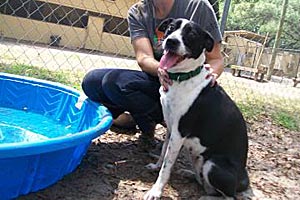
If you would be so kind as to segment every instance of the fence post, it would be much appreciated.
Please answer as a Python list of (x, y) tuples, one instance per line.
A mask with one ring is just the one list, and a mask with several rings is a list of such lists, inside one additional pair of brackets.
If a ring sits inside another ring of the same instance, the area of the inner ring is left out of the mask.
[(285, 16), (288, 5), (288, 0), (284, 0), (282, 7), (281, 15), (280, 20), (278, 27), (278, 28), (275, 39), (274, 45), (272, 51), (271, 59), (270, 64), (268, 68), (267, 75), (267, 80), (270, 80), (272, 75), (276, 59), (277, 49), (279, 45), (281, 35), (283, 27), (284, 21)]
[(221, 21), (220, 30), (223, 37), (225, 29), (225, 28), (227, 20), (229, 10), (230, 6), (231, 0), (225, 0), (223, 11)]

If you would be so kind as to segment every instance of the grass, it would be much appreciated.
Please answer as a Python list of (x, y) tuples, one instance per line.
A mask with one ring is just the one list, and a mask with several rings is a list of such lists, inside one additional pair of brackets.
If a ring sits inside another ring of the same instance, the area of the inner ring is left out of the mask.
[(278, 111), (280, 112), (276, 112), (272, 113), (272, 118), (276, 124), (277, 124), (289, 129), (290, 130), (299, 131), (300, 127), (299, 126), (299, 121), (296, 120), (291, 114), (286, 112), (287, 111)]
[[(275, 94), (266, 94), (262, 93), (255, 88), (250, 86), (246, 84), (243, 84), (237, 81), (231, 82), (223, 81), (224, 83), (222, 85), (229, 94), (235, 101), (242, 112), (247, 121), (259, 120), (263, 116), (267, 116), (271, 118), (273, 123), (279, 126), (281, 126), (293, 131), (300, 131), (300, 99), (292, 99), (287, 96), (283, 97)], [(261, 85), (259, 87), (266, 87), (262, 89), (264, 91), (268, 90), (267, 86)]]
[[(237, 81), (234, 82), (224, 81), (223, 80), (222, 85), (229, 94), (235, 101), (242, 112), (247, 121), (259, 120), (261, 116), (268, 116), (272, 118), (274, 124), (284, 127), (290, 130), (296, 131), (300, 131), (300, 100), (296, 99), (280, 98), (275, 95), (270, 96), (266, 96), (260, 93), (254, 88), (249, 87), (247, 84), (242, 84)], [(40, 68), (32, 66), (25, 65), (19, 64), (9, 66), (5, 65), (0, 65), (0, 71), (8, 73), (32, 77), (61, 83), (75, 88), (81, 90), (80, 84), (84, 74), (81, 72), (66, 70), (52, 71), (48, 69)]]
[(0, 71), (2, 72), (19, 75), (31, 77), (49, 81), (58, 82), (75, 88), (79, 90), (81, 90), (80, 84), (83, 76), (84, 75), (79, 73), (75, 73), (72, 71), (68, 70), (64, 70), (54, 71), (47, 69), (43, 68), (39, 68), (34, 66), (20, 64), (10, 65), (11, 66), (5, 65), (1, 65), (0, 63)]
[(299, 117), (300, 115), (299, 110), (295, 112), (293, 112), (288, 109), (283, 105), (276, 106), (271, 109), (266, 107), (264, 103), (260, 102), (254, 103), (241, 103), (237, 102), (238, 106), (242, 112), (247, 121), (260, 120), (261, 115), (262, 116), (268, 116), (272, 118), (274, 124), (281, 126), (293, 131), (300, 131), (300, 121)]

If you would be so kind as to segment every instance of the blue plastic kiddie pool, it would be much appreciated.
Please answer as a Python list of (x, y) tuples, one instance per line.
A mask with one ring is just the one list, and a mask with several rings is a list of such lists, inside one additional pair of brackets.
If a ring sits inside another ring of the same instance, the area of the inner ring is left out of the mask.
[(112, 117), (108, 110), (102, 105), (80, 97), (79, 92), (72, 88), (57, 83), (3, 73), (0, 73), (0, 199), (10, 199), (45, 188), (61, 179), (65, 175), (71, 172), (79, 165), (91, 142), (91, 140), (106, 132), (109, 128), (112, 122)]

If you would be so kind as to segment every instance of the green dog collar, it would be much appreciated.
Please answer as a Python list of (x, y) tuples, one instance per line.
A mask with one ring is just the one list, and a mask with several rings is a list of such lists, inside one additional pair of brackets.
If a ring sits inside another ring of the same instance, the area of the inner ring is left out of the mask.
[(202, 66), (201, 66), (196, 69), (192, 71), (184, 73), (172, 73), (168, 72), (169, 78), (169, 79), (180, 82), (187, 80), (197, 75), (202, 71), (200, 70), (204, 67)]

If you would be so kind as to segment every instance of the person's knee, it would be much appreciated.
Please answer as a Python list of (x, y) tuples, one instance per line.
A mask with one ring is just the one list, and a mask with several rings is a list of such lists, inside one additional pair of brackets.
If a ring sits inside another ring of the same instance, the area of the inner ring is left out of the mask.
[(119, 87), (120, 83), (120, 79), (118, 78), (121, 70), (119, 69), (96, 69), (88, 72), (83, 79), (82, 83), (82, 87), (83, 91), (87, 97), (94, 101), (104, 103), (115, 104), (114, 101), (115, 96), (119, 96), (121, 91)]
[(105, 70), (97, 69), (89, 71), (86, 75), (85, 75), (81, 84), (83, 91), (87, 97), (94, 101), (101, 101), (102, 85), (102, 80), (105, 75), (108, 72)]
[(108, 96), (112, 93), (113, 94), (122, 92), (121, 89), (121, 88), (124, 83), (122, 83), (122, 79), (120, 77), (120, 70), (111, 70), (103, 77), (102, 82), (102, 86), (103, 90)]
[(96, 77), (94, 75), (94, 70), (93, 70), (89, 72), (84, 76), (82, 83), (81, 82), (81, 86), (82, 88), (84, 93), (89, 97), (90, 97), (92, 93), (93, 95), (93, 91), (95, 88)]
[(91, 71), (87, 73), (84, 77), (82, 81), (81, 86), (85, 94), (87, 94), (87, 90), (88, 92), (91, 85), (90, 83), (91, 81), (92, 75), (92, 71)]

